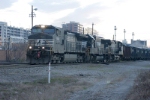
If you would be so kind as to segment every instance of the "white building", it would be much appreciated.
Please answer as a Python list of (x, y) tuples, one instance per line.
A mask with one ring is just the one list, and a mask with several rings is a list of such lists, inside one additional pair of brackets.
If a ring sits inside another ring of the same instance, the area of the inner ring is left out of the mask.
[(28, 37), (31, 33), (32, 32), (28, 29), (19, 28), (10, 26), (8, 26), (6, 22), (0, 22), (0, 46), (4, 46), (4, 43), (10, 41), (12, 43), (18, 43), (19, 41), (19, 43), (23, 42), (27, 42)]
[(83, 25), (81, 25), (81, 24), (77, 22), (72, 21), (69, 23), (62, 24), (62, 28), (66, 30), (68, 30), (72, 32), (75, 32), (83, 34)]
[(143, 48), (147, 48), (147, 41), (145, 40), (135, 40), (131, 39), (131, 45), (137, 47)]
[(122, 40), (122, 43), (124, 44), (128, 44), (126, 39)]

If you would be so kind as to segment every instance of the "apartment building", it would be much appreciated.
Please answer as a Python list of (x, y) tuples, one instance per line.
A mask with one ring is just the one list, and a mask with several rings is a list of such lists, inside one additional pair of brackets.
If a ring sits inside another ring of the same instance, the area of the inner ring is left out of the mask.
[(3, 44), (7, 42), (14, 43), (18, 43), (27, 42), (28, 38), (28, 37), (31, 33), (30, 29), (26, 29), (20, 28), (9, 26), (8, 27), (7, 22), (0, 22), (0, 47), (5, 45)]
[(68, 23), (62, 24), (62, 28), (66, 30), (68, 30), (72, 32), (75, 32), (83, 34), (83, 25), (80, 24), (80, 23), (72, 21), (69, 22), (71, 23)]

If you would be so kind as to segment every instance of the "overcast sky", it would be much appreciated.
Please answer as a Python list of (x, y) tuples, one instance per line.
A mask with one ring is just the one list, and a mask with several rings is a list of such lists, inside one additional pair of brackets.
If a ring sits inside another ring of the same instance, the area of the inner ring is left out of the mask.
[(88, 27), (92, 27), (92, 23), (94, 23), (94, 29), (96, 29), (99, 33), (99, 35), (105, 37), (103, 38), (111, 39), (113, 38), (114, 30), (114, 26), (118, 27), (117, 28), (116, 35), (117, 33), (116, 39), (121, 41), (124, 39), (124, 35), (123, 31), (125, 28), (126, 32), (126, 36), (125, 36), (129, 43), (131, 42), (129, 41), (132, 37), (132, 31), (135, 34), (134, 39), (147, 40), (148, 40), (148, 44), (150, 45), (150, 8), (149, 3), (150, 5), (150, 0), (1, 0), (0, 7), (0, 21), (4, 21), (8, 23), (8, 25), (19, 27), (28, 28), (32, 27), (31, 26), (31, 17), (30, 19), (29, 15), (31, 12), (31, 5), (32, 5), (39, 10), (35, 11), (36, 16), (34, 19), (34, 25), (39, 24), (46, 24), (50, 25), (51, 24), (60, 27), (62, 23), (67, 23), (71, 21), (73, 21), (81, 23), (85, 28)]

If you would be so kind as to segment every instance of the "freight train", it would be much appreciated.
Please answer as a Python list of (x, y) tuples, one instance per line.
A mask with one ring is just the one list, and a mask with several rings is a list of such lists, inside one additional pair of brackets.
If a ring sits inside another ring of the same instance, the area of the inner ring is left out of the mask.
[(71, 32), (58, 27), (56, 27), (52, 25), (35, 25), (31, 30), (32, 35), (28, 36), (28, 40), (27, 59), (28, 64), (45, 64), (50, 62), (53, 63), (57, 63), (76, 62), (102, 62), (107, 63), (112, 61), (127, 60), (135, 60), (146, 59), (144, 60), (150, 59), (150, 51), (149, 49), (139, 48), (128, 45), (126, 45), (118, 41), (106, 39), (100, 37), (95, 35), (77, 33), (75, 32)]

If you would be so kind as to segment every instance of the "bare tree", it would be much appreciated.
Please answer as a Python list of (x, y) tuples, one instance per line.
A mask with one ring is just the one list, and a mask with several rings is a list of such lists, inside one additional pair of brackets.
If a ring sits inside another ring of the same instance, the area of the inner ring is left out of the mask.
[(27, 44), (25, 43), (12, 43), (10, 48), (9, 51), (9, 57), (10, 61), (21, 62), (21, 61), (25, 61), (26, 57)]
[[(85, 27), (84, 33), (87, 34), (92, 34), (92, 28), (88, 27), (86, 29)], [(94, 29), (93, 30), (93, 35), (98, 35), (98, 31)]]

